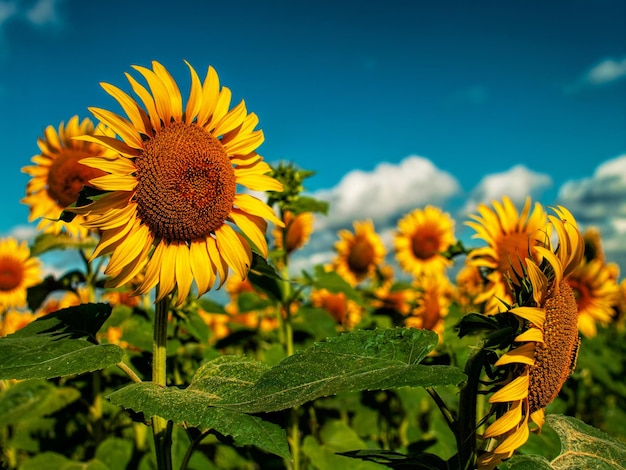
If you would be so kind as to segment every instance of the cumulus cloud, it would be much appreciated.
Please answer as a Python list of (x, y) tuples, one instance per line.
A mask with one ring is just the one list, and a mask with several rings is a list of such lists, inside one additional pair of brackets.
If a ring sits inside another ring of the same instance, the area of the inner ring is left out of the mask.
[(606, 254), (608, 260), (616, 262), (622, 267), (622, 275), (626, 273), (626, 154), (625, 154), (604, 162), (598, 166), (591, 177), (578, 180), (569, 181), (562, 185), (558, 194), (558, 203), (564, 205), (574, 214), (582, 229), (593, 226), (600, 230)]
[(384, 225), (392, 222), (406, 211), (428, 204), (441, 204), (460, 193), (460, 186), (456, 178), (450, 174), (437, 168), (430, 160), (417, 156), (409, 156), (398, 164), (380, 163), (371, 171), (354, 170), (344, 176), (335, 188), (317, 191), (313, 196), (331, 203), (328, 217), (318, 219), (317, 229), (335, 229), (349, 225), (354, 220), (372, 219), (376, 225)]
[(603, 85), (626, 78), (626, 56), (619, 59), (607, 58), (602, 60), (590, 68), (571, 85), (566, 88), (566, 92), (575, 92), (587, 88)]
[(500, 200), (504, 196), (508, 196), (515, 205), (522, 207), (527, 196), (537, 199), (541, 195), (543, 191), (551, 187), (553, 183), (552, 178), (548, 175), (535, 172), (522, 165), (516, 165), (507, 171), (499, 173), (490, 174), (483, 177), (476, 187), (471, 191), (461, 211), (463, 215), (471, 213), (475, 211), (479, 204), (483, 203), (490, 204), (492, 200)]

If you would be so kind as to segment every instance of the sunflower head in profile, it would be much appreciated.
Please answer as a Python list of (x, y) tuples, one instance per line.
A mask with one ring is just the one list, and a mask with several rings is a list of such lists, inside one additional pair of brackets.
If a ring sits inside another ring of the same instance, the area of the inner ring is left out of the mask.
[(434, 273), (432, 274), (422, 275), (414, 280), (413, 285), (415, 288), (415, 306), (412, 310), (411, 315), (405, 319), (405, 326), (410, 327), (430, 330), (436, 332), (441, 340), (443, 334), (444, 320), (447, 315), (454, 296), (454, 289), (450, 281), (444, 273)]
[(44, 136), (37, 140), (41, 153), (32, 157), (32, 166), (23, 167), (22, 171), (32, 176), (26, 187), (26, 196), (20, 201), (30, 207), (29, 222), (40, 219), (36, 228), (45, 233), (57, 234), (64, 232), (73, 237), (83, 238), (87, 236), (89, 230), (81, 225), (85, 218), (78, 214), (71, 222), (65, 222), (59, 219), (65, 208), (77, 201), (80, 192), (84, 185), (88, 186), (91, 179), (106, 174), (102, 170), (84, 165), (79, 161), (87, 157), (112, 155), (110, 150), (96, 143), (82, 140), (74, 140), (74, 137), (97, 133), (105, 135), (108, 133), (102, 125), (95, 127), (90, 119), (86, 118), (79, 122), (78, 116), (73, 116), (66, 124), (62, 122), (57, 129), (49, 125), (44, 132)]
[(354, 233), (348, 230), (342, 230), (338, 233), (340, 240), (335, 243), (334, 247), (337, 254), (332, 263), (332, 268), (350, 284), (354, 286), (369, 277), (373, 276), (377, 267), (383, 262), (386, 251), (380, 236), (376, 233), (373, 222), (370, 220), (353, 222)]
[(456, 241), (454, 234), (454, 221), (449, 214), (436, 207), (428, 205), (423, 209), (417, 209), (407, 215), (398, 222), (397, 231), (394, 240), (396, 258), (401, 268), (416, 277), (423, 274), (442, 273), (452, 262), (441, 253), (449, 249)]
[(502, 309), (503, 301), (510, 304), (513, 300), (509, 280), (516, 284), (519, 277), (523, 275), (523, 265), (525, 258), (537, 256), (537, 247), (541, 246), (545, 237), (543, 230), (547, 215), (542, 206), (536, 201), (531, 211), (531, 199), (527, 198), (521, 213), (517, 209), (510, 199), (505, 196), (501, 202), (493, 200), (493, 210), (482, 203), (478, 208), (478, 214), (469, 215), (473, 220), (465, 223), (477, 232), (472, 237), (481, 239), (487, 243), (485, 247), (473, 249), (468, 255), (466, 262), (470, 266), (485, 270), (487, 282), (483, 293), (474, 300), (475, 304), (485, 303), (484, 313), (489, 314), (497, 313)]
[(139, 66), (132, 67), (144, 78), (147, 88), (129, 74), (125, 74), (137, 99), (113, 85), (102, 83), (104, 90), (115, 98), (125, 113), (125, 117), (104, 109), (90, 108), (94, 116), (116, 134), (117, 138), (100, 135), (85, 135), (82, 140), (100, 144), (115, 152), (115, 157), (93, 156), (81, 160), (82, 165), (103, 170), (105, 174), (90, 180), (90, 184), (106, 193), (93, 203), (72, 210), (89, 216), (86, 227), (101, 230), (101, 238), (93, 256), (111, 255), (105, 273), (110, 276), (106, 286), (120, 287), (145, 269), (145, 277), (135, 292), (142, 295), (158, 285), (157, 301), (176, 291), (174, 302), (180, 305), (189, 294), (195, 281), (198, 296), (204, 294), (219, 281), (220, 288), (227, 278), (229, 267), (245, 279), (252, 260), (251, 245), (263, 256), (269, 254), (265, 237), (266, 218), (278, 225), (283, 225), (268, 205), (250, 194), (237, 192), (240, 186), (255, 191), (282, 191), (282, 185), (267, 174), (272, 170), (255, 150), (265, 140), (262, 131), (255, 129), (259, 118), (253, 113), (248, 113), (243, 101), (231, 109), (231, 90), (221, 86), (215, 70), (210, 66), (203, 82), (188, 63), (191, 76), (190, 93), (185, 105), (177, 83), (163, 66), (155, 61), (150, 68)]
[(312, 212), (304, 212), (296, 214), (288, 210), (285, 210), (282, 217), (284, 224), (284, 228), (276, 227), (272, 233), (276, 248), (285, 250), (288, 255), (297, 250), (305, 246), (308, 242), (313, 231), (314, 215)]
[[(535, 256), (526, 258), (514, 268), (522, 270), (513, 286), (516, 304), (502, 315), (513, 315), (518, 321), (519, 326), (511, 347), (494, 363), (497, 373), (496, 390), (489, 400), (496, 419), (488, 426), (483, 435), (486, 440), (486, 450), (479, 458), (479, 468), (494, 468), (528, 440), (530, 423), (535, 432), (541, 431), (544, 420), (544, 410), (557, 396), (562, 386), (575, 367), (579, 345), (578, 326), (578, 313), (576, 299), (567, 279), (583, 259), (584, 244), (575, 219), (569, 211), (562, 207), (556, 207), (543, 228), (544, 239), (534, 249)], [(558, 236), (558, 246), (554, 246), (549, 235), (555, 231)]]
[(0, 313), (9, 309), (14, 308), (20, 309), (26, 306), (27, 302), (27, 289), (41, 282), (42, 278), (42, 266), (40, 260), (35, 257), (32, 257), (26, 241), (19, 242), (11, 237), (0, 239)]

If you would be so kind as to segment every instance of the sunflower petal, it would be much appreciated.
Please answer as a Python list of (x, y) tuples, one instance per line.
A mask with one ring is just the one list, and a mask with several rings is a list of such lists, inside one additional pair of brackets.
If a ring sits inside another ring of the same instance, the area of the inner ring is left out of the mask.
[(251, 255), (250, 248), (246, 242), (242, 240), (238, 234), (228, 225), (222, 225), (215, 233), (218, 249), (223, 258), (233, 270), (237, 272), (242, 279), (246, 279), (248, 270), (251, 265)]

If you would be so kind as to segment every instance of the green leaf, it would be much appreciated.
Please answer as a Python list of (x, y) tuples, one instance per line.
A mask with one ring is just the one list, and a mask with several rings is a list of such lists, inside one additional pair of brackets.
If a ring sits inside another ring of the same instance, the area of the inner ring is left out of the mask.
[(20, 470), (110, 470), (109, 466), (97, 459), (90, 460), (89, 462), (75, 462), (60, 454), (47, 451), (27, 460), (20, 466)]
[(326, 272), (324, 267), (318, 264), (314, 269), (314, 277), (307, 280), (317, 289), (325, 289), (332, 293), (336, 293), (343, 292), (347, 298), (352, 300), (362, 305), (362, 299), (355, 289), (345, 281), (346, 280), (334, 271)]
[(0, 379), (51, 378), (88, 372), (105, 368), (120, 361), (124, 353), (122, 349), (112, 344), (100, 345), (96, 343), (95, 334), (111, 313), (111, 307), (106, 304), (84, 304), (51, 313), (34, 321), (25, 327), (12, 334), (0, 339)]
[(302, 451), (309, 459), (313, 468), (320, 470), (351, 469), (352, 470), (381, 470), (388, 469), (389, 467), (370, 461), (360, 460), (336, 454), (333, 450), (328, 449), (325, 445), (319, 445), (313, 436), (309, 435), (304, 438), (302, 446)]
[(319, 213), (327, 215), (329, 206), (328, 202), (316, 199), (306, 196), (300, 196), (299, 198), (288, 204), (286, 208), (290, 211), (295, 215), (306, 212)]
[(329, 339), (286, 358), (265, 373), (250, 387), (240, 388), (232, 395), (222, 396), (215, 405), (231, 407), (249, 413), (276, 411), (297, 406), (320, 397), (332, 395), (343, 392), (390, 389), (406, 386), (421, 387), (460, 383), (466, 377), (459, 369), (447, 366), (425, 366), (418, 364), (437, 344), (437, 334), (426, 330), (394, 328), (382, 330), (358, 330)]
[(120, 438), (112, 437), (108, 437), (97, 447), (95, 454), (95, 458), (105, 464), (111, 469), (122, 469), (127, 468), (128, 463), (130, 463), (133, 452), (133, 442)]
[(13, 424), (30, 419), (38, 419), (52, 414), (80, 398), (80, 393), (77, 389), (69, 387), (57, 387), (45, 380), (28, 380), (14, 384), (7, 390), (0, 394), (0, 426)]
[(284, 282), (280, 276), (272, 266), (260, 255), (253, 253), (252, 265), (248, 274), (248, 279), (254, 288), (265, 293), (271, 298), (275, 300), (282, 300), (283, 292), (282, 294), (281, 283)]
[(70, 236), (64, 233), (56, 234), (49, 234), (41, 233), (35, 240), (30, 249), (31, 256), (39, 256), (42, 254), (52, 250), (64, 250), (68, 249), (77, 250), (94, 248), (97, 244), (97, 239), (90, 237), (78, 239)]
[(575, 418), (563, 415), (547, 415), (546, 424), (552, 428), (558, 435), (561, 441), (561, 453), (551, 462), (540, 456), (519, 455), (500, 465), (503, 470), (549, 469), (554, 470), (583, 469), (606, 470), (623, 469), (626, 461), (626, 443), (614, 438), (599, 430)]

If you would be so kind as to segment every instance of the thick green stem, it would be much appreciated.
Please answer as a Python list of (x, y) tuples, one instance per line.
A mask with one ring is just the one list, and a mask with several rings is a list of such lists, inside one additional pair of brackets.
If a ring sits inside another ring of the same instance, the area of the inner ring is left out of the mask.
[(487, 351), (484, 347), (484, 342), (481, 342), (470, 354), (466, 362), (465, 371), (467, 375), (467, 380), (460, 390), (458, 425), (456, 436), (458, 452), (459, 469), (471, 469), (475, 467), (476, 457), (477, 452), (476, 446), (477, 442), (476, 438), (477, 418), (477, 402), (478, 388), (484, 362)]
[[(169, 305), (169, 296), (166, 296), (156, 303), (156, 308), (154, 326), (152, 376), (152, 382), (162, 387), (166, 387), (166, 356), (167, 334), (167, 324)], [(171, 424), (165, 419), (155, 415), (152, 419), (152, 424), (157, 464), (158, 470), (172, 470), (171, 451), (171, 435), (172, 429)]]

